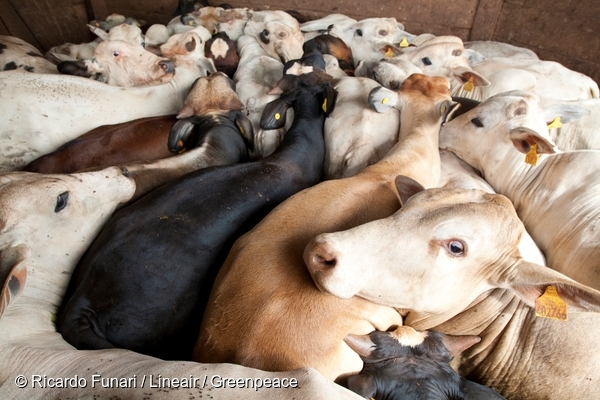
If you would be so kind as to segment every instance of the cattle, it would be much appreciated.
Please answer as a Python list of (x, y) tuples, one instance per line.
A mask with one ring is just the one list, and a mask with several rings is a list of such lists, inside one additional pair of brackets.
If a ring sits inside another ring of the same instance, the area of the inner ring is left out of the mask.
[(115, 86), (126, 87), (161, 85), (169, 82), (175, 74), (175, 68), (172, 61), (164, 57), (160, 57), (138, 45), (133, 44), (123, 41), (112, 40), (99, 42), (94, 52), (94, 56), (91, 60), (69, 61), (64, 61), (58, 64), (57, 68), (61, 73), (89, 78)]
[[(356, 298), (344, 301), (320, 292), (310, 278), (302, 260), (303, 247), (318, 233), (354, 226), (366, 221), (390, 215), (400, 206), (392, 182), (399, 171), (405, 171), (426, 184), (435, 185), (438, 181), (428, 182), (436, 174), (434, 164), (439, 155), (437, 140), (441, 121), (451, 105), (447, 78), (414, 75), (404, 83), (399, 95), (402, 104), (400, 140), (382, 161), (366, 168), (353, 177), (325, 181), (295, 194), (274, 209), (251, 230), (235, 242), (218, 274), (207, 305), (194, 352), (194, 359), (203, 362), (228, 362), (277, 371), (312, 366), (332, 380), (361, 370), (361, 359), (342, 340), (348, 333), (365, 334), (375, 329), (386, 330), (393, 325), (402, 325), (402, 320), (396, 310)], [(244, 332), (241, 336), (234, 327), (243, 327)]]
[[(600, 90), (597, 83), (589, 77), (581, 73), (569, 69), (557, 62), (544, 60), (496, 57), (485, 59), (480, 63), (472, 67), (474, 71), (484, 77), (495, 85), (499, 85), (502, 89), (495, 89), (493, 92), (477, 96), (476, 100), (484, 100), (491, 95), (511, 90), (529, 90), (535, 92), (544, 98), (562, 101), (598, 98)], [(470, 97), (477, 94), (466, 91), (462, 85), (462, 90), (453, 92), (454, 96)]]
[(0, 71), (19, 69), (29, 72), (40, 73), (47, 73), (58, 74), (59, 72), (54, 64), (43, 56), (41, 52), (34, 46), (19, 38), (11, 36), (0, 35)]
[[(24, 397), (33, 399), (73, 397), (78, 398), (94, 397), (137, 398), (148, 396), (159, 399), (181, 399), (182, 392), (196, 396), (214, 396), (225, 399), (237, 399), (240, 395), (247, 399), (304, 397), (313, 398), (359, 399), (356, 395), (328, 381), (315, 371), (307, 368), (283, 373), (273, 373), (232, 365), (203, 365), (191, 362), (167, 362), (125, 350), (78, 351), (68, 344), (55, 329), (55, 316), (77, 261), (117, 205), (132, 196), (135, 185), (120, 169), (113, 167), (100, 171), (69, 175), (51, 175), (16, 172), (4, 173), (0, 178), (0, 204), (3, 229), (0, 235), (2, 261), (0, 269), (0, 390), (4, 399)], [(244, 387), (239, 384), (233, 390), (230, 379), (243, 379)]]
[(328, 34), (322, 34), (304, 42), (303, 47), (303, 52), (308, 52), (316, 48), (321, 54), (329, 54), (335, 57), (338, 61), (340, 68), (349, 76), (353, 76), (354, 74), (352, 51), (348, 45), (341, 39)]
[[(600, 127), (600, 99), (593, 99), (566, 101), (562, 101), (541, 99), (546, 114), (546, 118), (549, 123), (548, 127), (550, 136), (560, 150), (564, 151), (588, 149), (600, 149), (600, 135), (597, 134)], [(570, 110), (568, 114), (563, 111), (566, 109)], [(558, 112), (553, 111), (554, 108), (558, 108)]]
[(372, 62), (374, 61), (366, 61), (360, 62), (355, 71), (355, 76), (361, 76), (373, 79), (385, 87), (392, 90), (398, 90), (403, 81), (409, 76), (414, 73), (424, 73), (420, 68), (408, 61), (396, 58), (390, 58)]
[(212, 34), (219, 32), (225, 32), (231, 40), (237, 41), (237, 39), (245, 33), (243, 31), (247, 21), (251, 18), (251, 10), (244, 8), (234, 8), (228, 9), (220, 6), (218, 7), (202, 7), (197, 10), (182, 15), (174, 18), (166, 25), (171, 35), (177, 33), (182, 33), (199, 26), (203, 26)]
[(485, 40), (480, 41), (470, 41), (464, 43), (465, 48), (476, 51), (487, 58), (504, 57), (513, 58), (530, 59), (535, 60), (539, 58), (535, 52), (529, 49), (501, 42)]
[[(22, 170), (43, 173), (69, 173), (92, 168), (101, 168), (113, 165), (128, 165), (134, 162), (146, 163), (173, 156), (174, 154), (197, 147), (198, 143), (202, 143), (210, 155), (204, 162), (193, 161), (196, 168), (238, 161), (237, 157), (230, 161), (230, 151), (223, 151), (221, 158), (219, 150), (227, 147), (229, 131), (233, 122), (237, 125), (233, 133), (239, 135), (242, 131), (250, 149), (253, 138), (252, 124), (240, 112), (242, 106), (234, 91), (232, 82), (221, 74), (217, 73), (209, 76), (199, 78), (192, 87), (178, 115), (172, 115), (144, 118), (123, 123), (99, 127), (63, 145), (53, 152), (42, 156), (25, 166)], [(172, 133), (174, 144), (169, 146), (170, 133)], [(226, 132), (219, 131), (222, 122)], [(178, 116), (185, 119), (178, 123)], [(186, 120), (193, 115), (194, 121)], [(177, 145), (178, 140), (182, 140), (182, 145)]]
[[(287, 86), (274, 107), (277, 111), (286, 105), (297, 108), (292, 126), (276, 151), (270, 156), (254, 162), (199, 170), (154, 191), (116, 213), (106, 225), (76, 268), (65, 305), (58, 317), (59, 329), (65, 339), (79, 349), (94, 349), (119, 347), (169, 359), (190, 359), (197, 335), (201, 317), (214, 277), (234, 240), (261, 219), (269, 210), (294, 193), (321, 180), (324, 149), (323, 139), (324, 99), (332, 107), (331, 89), (326, 89), (329, 76), (316, 68), (310, 75), (297, 77), (289, 75), (279, 83)], [(107, 304), (105, 298), (110, 298), (115, 301)]]
[(225, 32), (217, 32), (205, 44), (205, 56), (212, 59), (217, 71), (223, 72), (227, 75), (232, 78), (239, 64), (239, 57), (237, 53), (237, 48), (235, 42), (229, 38)]
[(395, 18), (368, 18), (358, 21), (339, 14), (333, 14), (317, 20), (307, 22), (301, 25), (301, 29), (305, 32), (326, 30), (331, 35), (338, 37), (344, 41), (352, 50), (354, 67), (356, 67), (360, 61), (365, 60), (377, 61), (385, 57), (386, 52), (399, 53), (401, 43), (406, 46), (417, 37), (405, 31), (402, 23), (397, 22)]
[[(198, 35), (179, 45), (190, 49), (172, 57), (177, 72), (168, 84), (145, 87), (123, 88), (108, 85), (88, 79), (64, 75), (34, 74), (15, 71), (8, 71), (0, 75), (0, 106), (5, 117), (0, 122), (0, 148), (2, 152), (0, 159), (0, 171), (9, 171), (18, 169), (42, 155), (53, 151), (63, 144), (99, 126), (119, 123), (146, 117), (175, 114), (180, 110), (192, 84), (198, 77), (207, 75), (207, 68), (214, 68), (211, 61), (203, 57), (203, 47), (199, 48)], [(64, 109), (69, 109), (70, 113), (65, 113)]]
[(245, 35), (253, 36), (266, 53), (271, 57), (283, 63), (287, 62), (291, 60), (298, 59), (302, 56), (304, 39), (298, 21), (290, 15), (283, 11), (276, 10), (274, 11), (251, 11), (251, 18), (247, 21), (243, 31)]
[[(278, 96), (269, 92), (283, 76), (284, 65), (279, 61), (269, 56), (253, 36), (244, 35), (238, 39), (237, 44), (240, 58), (238, 68), (232, 79), (236, 84), (236, 91), (245, 108), (245, 113), (252, 123), (255, 134), (255, 150), (252, 154), (252, 158), (264, 157), (270, 155), (281, 141), (286, 129), (290, 127), (289, 123), (278, 129), (264, 129), (260, 127), (260, 121), (265, 105), (271, 101), (275, 100)], [(291, 121), (291, 115), (287, 115), (285, 121)], [(290, 114), (294, 111), (289, 110)]]
[[(496, 191), (510, 198), (525, 226), (546, 257), (548, 266), (578, 281), (595, 288), (600, 288), (600, 276), (596, 266), (600, 254), (593, 232), (596, 228), (598, 211), (595, 201), (589, 201), (598, 195), (600, 188), (595, 177), (600, 167), (600, 154), (597, 149), (555, 153), (555, 145), (549, 137), (545, 112), (539, 104), (539, 96), (529, 92), (507, 92), (492, 97), (466, 113), (447, 123), (440, 132), (440, 147), (453, 153), (475, 168)], [(576, 170), (578, 179), (574, 180), (567, 178)]]
[[(421, 191), (415, 184), (408, 192), (403, 179), (399, 179), (398, 188), (404, 201), (401, 209), (394, 215), (347, 230), (317, 235), (307, 247), (304, 254), (308, 269), (319, 288), (330, 294), (344, 298), (355, 296), (401, 310), (406, 317), (404, 324), (418, 330), (433, 330), (452, 335), (477, 335), (483, 339), (450, 363), (461, 375), (490, 387), (509, 399), (596, 398), (600, 393), (599, 361), (594, 336), (588, 329), (600, 322), (600, 292), (573, 280), (552, 269), (523, 260), (517, 247), (524, 228), (510, 200), (503, 195), (487, 193), (476, 189), (455, 189), (435, 188)], [(547, 384), (559, 380), (561, 385)]]
[(89, 29), (98, 36), (94, 41), (87, 43), (74, 44), (70, 43), (66, 43), (50, 48), (46, 53), (46, 57), (57, 64), (66, 61), (88, 60), (93, 63), (94, 53), (96, 48), (100, 42), (114, 40), (127, 42), (133, 45), (139, 45), (145, 48), (145, 43), (146, 39), (140, 28), (136, 24), (122, 23), (112, 27), (106, 32), (102, 29), (94, 25), (87, 24)]
[(458, 398), (474, 400), (499, 400), (504, 398), (486, 386), (465, 379), (450, 367), (449, 362), (460, 353), (480, 341), (480, 337), (471, 335), (455, 336), (429, 331), (421, 332), (407, 326), (401, 326), (390, 332), (373, 331), (368, 335), (349, 335), (343, 340), (360, 355), (365, 364), (361, 373), (348, 378), (348, 387), (365, 398), (397, 400), (433, 398), (438, 399), (451, 399)]
[(330, 118), (325, 121), (325, 130), (326, 152), (324, 165), (326, 179), (335, 179), (354, 175), (365, 167), (382, 159), (397, 141), (400, 127), (400, 113), (395, 107), (383, 113), (378, 112), (368, 103), (370, 91), (381, 86), (369, 78), (355, 77), (346, 77), (338, 80), (334, 85), (338, 93), (338, 97), (335, 108)]

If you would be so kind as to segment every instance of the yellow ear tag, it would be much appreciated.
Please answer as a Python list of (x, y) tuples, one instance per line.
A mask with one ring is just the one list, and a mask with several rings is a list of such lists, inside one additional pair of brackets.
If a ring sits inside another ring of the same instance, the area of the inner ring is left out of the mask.
[(555, 287), (551, 285), (546, 288), (546, 289), (543, 295), (536, 299), (535, 304), (535, 310), (536, 316), (566, 321), (568, 318), (568, 307), (566, 302), (560, 298)]
[(473, 77), (470, 77), (468, 81), (463, 85), (463, 89), (466, 91), (471, 92), (474, 88), (474, 82)]
[(279, 113), (276, 113), (274, 116), (275, 119), (278, 120), (282, 117), (281, 116)]
[(409, 46), (409, 44), (405, 36), (400, 43), (399, 46), (399, 47), (404, 48)]
[(242, 136), (245, 136), (246, 135), (244, 129), (241, 127), (238, 128)]
[(385, 54), (385, 58), (392, 58), (394, 54), (393, 53), (392, 49), (388, 47), (388, 49)]
[(536, 144), (532, 144), (528, 153), (526, 153), (525, 162), (533, 166), (536, 166), (539, 158), (539, 156), (537, 153)]
[(327, 99), (324, 99), (324, 101), (322, 105), (322, 108), (324, 112), (327, 112)]
[(193, 21), (189, 21), (188, 24), (188, 25), (192, 25), (195, 23)]
[(563, 127), (561, 126), (563, 125), (560, 118), (561, 117), (556, 117), (549, 125), (548, 123), (548, 129), (557, 128)]
[(446, 111), (446, 106), (442, 106), (441, 111), (441, 112), (443, 115)]
[(387, 104), (389, 100), (387, 97), (385, 98), (383, 98), (381, 102), (383, 103), (381, 104)]

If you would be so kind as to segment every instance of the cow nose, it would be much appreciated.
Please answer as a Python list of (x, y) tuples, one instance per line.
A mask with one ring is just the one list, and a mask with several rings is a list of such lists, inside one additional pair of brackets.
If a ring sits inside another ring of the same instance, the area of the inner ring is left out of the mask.
[(170, 60), (165, 60), (167, 61), (161, 61), (159, 62), (159, 66), (165, 73), (170, 74), (175, 72), (175, 68), (173, 64)]
[(306, 247), (304, 255), (305, 262), (310, 272), (313, 273), (329, 270), (335, 267), (337, 263), (337, 259), (335, 254), (329, 247), (327, 243), (316, 238)]

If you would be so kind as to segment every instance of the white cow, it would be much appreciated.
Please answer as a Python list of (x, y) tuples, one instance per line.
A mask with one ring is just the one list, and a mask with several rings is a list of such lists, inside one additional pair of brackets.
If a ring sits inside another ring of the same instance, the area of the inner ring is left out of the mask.
[(88, 60), (72, 61), (64, 61), (58, 64), (58, 70), (62, 73), (90, 78), (110, 85), (123, 87), (150, 86), (168, 83), (172, 78), (175, 72), (173, 64), (168, 58), (158, 56), (139, 45), (119, 40), (109, 40), (100, 42), (95, 49), (93, 58)]
[(23, 40), (19, 38), (11, 36), (0, 35), (0, 71), (15, 69), (20, 69), (28, 72), (43, 73), (49, 73), (58, 74), (59, 72), (54, 64), (43, 56), (37, 48)]
[(376, 81), (362, 77), (344, 77), (333, 83), (334, 88), (338, 91), (335, 107), (333, 111), (325, 121), (324, 129), (325, 149), (324, 173), (326, 179), (335, 179), (354, 175), (367, 166), (375, 163), (385, 156), (397, 141), (400, 127), (400, 112), (395, 107), (383, 113), (377, 112), (369, 103), (369, 93), (375, 88), (380, 86)]
[[(207, 69), (212, 63), (199, 55), (200, 50), (203, 57), (203, 45), (202, 49), (194, 50), (173, 57), (176, 73), (173, 79), (167, 84), (147, 87), (123, 88), (108, 85), (88, 79), (64, 75), (33, 74), (15, 71), (9, 71), (0, 75), (0, 108), (4, 114), (0, 122), (0, 171), (8, 171), (18, 169), (42, 155), (53, 151), (63, 144), (101, 125), (115, 124), (145, 117), (174, 114), (180, 110), (192, 84), (198, 77), (207, 75)], [(194, 44), (199, 41), (194, 37)]]
[(539, 58), (535, 52), (529, 49), (501, 42), (484, 40), (485, 41), (473, 41), (465, 42), (464, 45), (466, 49), (474, 50), (480, 53), (486, 58), (499, 57), (519, 58), (526, 59), (531, 59), (535, 60)]
[[(424, 190), (404, 202), (401, 209), (391, 217), (373, 221), (346, 231), (319, 235), (307, 246), (304, 255), (309, 271), (321, 290), (343, 298), (354, 296), (399, 309), (406, 315), (405, 324), (419, 330), (430, 329), (453, 335), (479, 335), (483, 340), (453, 360), (452, 364), (463, 376), (491, 387), (509, 399), (597, 399), (600, 395), (600, 358), (595, 329), (600, 323), (600, 292), (575, 281), (549, 268), (523, 260), (517, 246), (525, 230), (507, 197), (474, 189), (437, 189)], [(562, 298), (564, 307), (554, 307), (540, 297), (545, 291), (550, 299)], [(560, 321), (536, 316), (535, 301), (539, 315), (560, 318), (568, 317), (568, 321)]]
[(178, 399), (183, 395), (229, 399), (246, 398), (250, 399), (273, 398), (360, 399), (356, 395), (329, 381), (315, 371), (307, 368), (288, 372), (271, 373), (229, 364), (203, 365), (191, 362), (168, 362), (121, 349), (93, 351), (78, 351), (68, 344), (56, 330), (54, 320), (76, 263), (118, 204), (130, 198), (136, 185), (117, 168), (112, 167), (101, 171), (69, 175), (44, 175), (20, 172), (13, 172), (0, 176), (0, 217), (2, 228), (0, 235), (2, 261), (0, 267), (0, 391), (2, 398), (92, 398), (96, 397)]
[(467, 92), (462, 85), (456, 89), (464, 89), (453, 91), (453, 95), (483, 100), (503, 91), (516, 90), (527, 90), (537, 92), (541, 97), (560, 101), (596, 98), (600, 97), (598, 84), (591, 78), (581, 73), (569, 69), (557, 62), (544, 60), (499, 57), (487, 58), (471, 68), (492, 83), (487, 93)]
[[(546, 118), (549, 123), (549, 128), (550, 136), (556, 144), (559, 149), (564, 151), (586, 149), (600, 149), (600, 99), (595, 98), (585, 100), (561, 101), (542, 99), (546, 113)], [(570, 112), (568, 116), (564, 116), (559, 120), (554, 121), (556, 117), (561, 115), (561, 110), (568, 108)], [(552, 112), (555, 107), (560, 110), (557, 112)]]
[(274, 88), (283, 76), (284, 65), (279, 60), (269, 56), (254, 36), (244, 35), (237, 40), (237, 48), (240, 57), (238, 67), (233, 77), (236, 87), (236, 92), (245, 107), (244, 113), (252, 123), (255, 137), (254, 141), (255, 149), (252, 153), (252, 157), (266, 157), (275, 150), (282, 139), (285, 132), (291, 125), (293, 118), (293, 110), (288, 110), (286, 117), (286, 126), (281, 129), (261, 129), (260, 120), (266, 104), (278, 98), (278, 95), (269, 94), (270, 90)]
[[(479, 189), (489, 193), (496, 193), (491, 185), (485, 181), (475, 169), (450, 151), (440, 150), (440, 158), (441, 164), (439, 187), (452, 188)], [(546, 261), (545, 257), (529, 233), (525, 231), (522, 237), (519, 245), (519, 249), (525, 260), (531, 262), (541, 265), (546, 265)]]
[[(508, 92), (493, 97), (443, 126), (440, 133), (440, 148), (450, 150), (479, 171), (486, 181), (498, 192), (510, 198), (527, 229), (547, 258), (548, 266), (580, 282), (595, 288), (600, 288), (600, 271), (597, 267), (600, 257), (600, 248), (595, 230), (600, 228), (600, 211), (597, 200), (600, 195), (600, 181), (596, 178), (600, 172), (600, 150), (580, 150), (555, 154), (555, 145), (549, 137), (545, 113), (539, 104), (539, 97), (532, 93), (520, 92)], [(541, 154), (536, 166), (526, 163), (525, 153), (529, 153), (529, 158), (535, 158), (531, 151), (534, 145), (537, 153)]]
[(275, 59), (284, 63), (291, 60), (301, 58), (303, 51), (302, 47), (304, 42), (304, 37), (301, 31), (298, 21), (289, 14), (283, 11), (250, 11), (251, 17), (246, 23), (243, 34), (253, 36), (268, 55)]
[(384, 58), (388, 51), (394, 54), (399, 53), (401, 43), (406, 46), (414, 40), (416, 36), (405, 31), (404, 25), (393, 18), (368, 18), (358, 21), (340, 14), (334, 14), (317, 20), (307, 22), (301, 25), (301, 29), (305, 32), (318, 31), (324, 31), (343, 40), (352, 50), (354, 64), (355, 68), (361, 60), (377, 61)]

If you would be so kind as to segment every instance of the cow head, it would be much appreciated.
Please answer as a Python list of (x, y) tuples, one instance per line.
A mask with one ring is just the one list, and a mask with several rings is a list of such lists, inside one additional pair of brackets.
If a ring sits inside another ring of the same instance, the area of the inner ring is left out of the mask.
[(24, 172), (13, 172), (2, 175), (0, 181), (0, 317), (5, 312), (6, 308), (17, 300), (27, 286), (37, 298), (51, 302), (57, 307), (74, 267), (97, 233), (119, 203), (127, 201), (134, 193), (135, 183), (123, 174), (120, 168), (112, 167), (101, 171), (64, 175), (47, 175)]
[(167, 83), (174, 77), (175, 69), (172, 62), (168, 59), (159, 57), (140, 46), (121, 41), (103, 41), (96, 47), (93, 59), (78, 61), (63, 61), (58, 65), (58, 69), (62, 73), (92, 78), (112, 85), (125, 87), (140, 86), (149, 86)]

